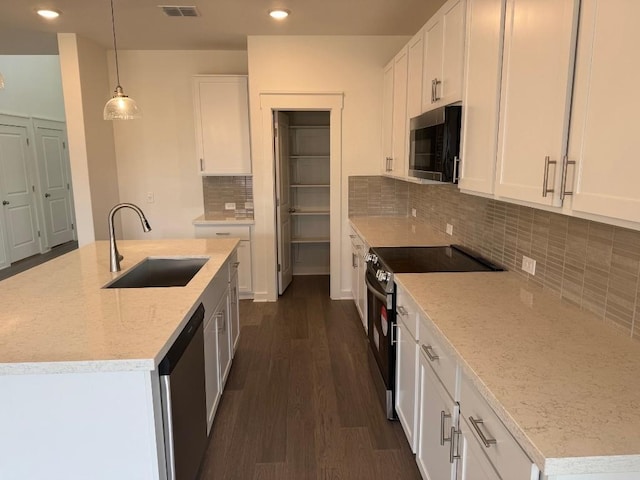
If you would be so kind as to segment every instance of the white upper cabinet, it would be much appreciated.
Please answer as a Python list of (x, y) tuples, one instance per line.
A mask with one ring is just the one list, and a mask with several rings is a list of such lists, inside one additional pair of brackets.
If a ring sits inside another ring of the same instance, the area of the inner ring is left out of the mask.
[(251, 175), (251, 161), (247, 77), (235, 75), (209, 75), (207, 76), (195, 76), (193, 80), (193, 88), (195, 115), (196, 147), (199, 172), (203, 175)]
[(463, 66), (465, 31), (465, 0), (449, 0), (427, 23), (424, 28), (424, 55), (422, 111), (427, 111), (440, 106), (457, 102), (462, 100)]
[(496, 196), (554, 206), (560, 206), (560, 188), (562, 158), (566, 153), (579, 5), (579, 0), (507, 0), (505, 25), (500, 118), (495, 192)]
[(461, 176), (458, 187), (463, 190), (488, 194), (492, 194), (494, 189), (495, 171), (497, 148), (497, 136), (499, 120), (500, 88), (502, 59), (505, 0), (467, 0), (465, 75), (463, 98), (463, 114), (461, 144)]
[(393, 92), (394, 86), (394, 61), (393, 59), (384, 67), (383, 78), (383, 94), (382, 117), (382, 151), (383, 155), (382, 162), (382, 172), (388, 174), (391, 170), (391, 159), (393, 155), (393, 108), (394, 96)]
[(408, 119), (418, 116), (422, 113), (423, 80), (424, 48), (424, 31), (422, 30), (411, 39), (408, 45), (408, 68), (407, 91), (407, 115)]
[[(569, 166), (569, 179), (567, 188), (575, 190), (572, 202), (572, 210), (640, 223), (640, 190), (637, 185), (640, 174), (640, 164), (637, 160), (639, 130), (637, 115), (640, 108), (640, 66), (637, 49), (640, 44), (640, 29), (637, 22), (640, 17), (640, 3), (635, 0), (582, 0), (577, 59), (571, 130), (568, 157), (570, 161), (577, 161), (576, 168)], [(575, 182), (571, 181), (575, 169)]]
[(408, 140), (407, 97), (408, 49), (406, 45), (385, 68), (384, 73), (383, 96), (383, 157), (382, 172), (387, 175), (398, 177), (406, 177), (407, 172)]

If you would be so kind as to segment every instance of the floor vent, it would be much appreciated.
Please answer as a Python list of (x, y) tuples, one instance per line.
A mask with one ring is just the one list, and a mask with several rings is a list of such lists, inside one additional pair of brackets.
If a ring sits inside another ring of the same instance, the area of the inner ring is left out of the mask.
[(164, 5), (157, 6), (162, 10), (165, 15), (171, 17), (199, 17), (200, 15), (198, 11), (196, 6), (186, 6)]

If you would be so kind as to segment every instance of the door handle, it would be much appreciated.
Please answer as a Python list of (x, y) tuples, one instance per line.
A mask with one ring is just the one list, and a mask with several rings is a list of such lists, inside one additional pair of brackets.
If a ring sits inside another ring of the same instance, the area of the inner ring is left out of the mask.
[(47, 198), (51, 197), (51, 194), (47, 193), (44, 194), (45, 198)]
[(4, 200), (2, 203), (2, 205), (8, 205), (11, 203), (8, 201)]

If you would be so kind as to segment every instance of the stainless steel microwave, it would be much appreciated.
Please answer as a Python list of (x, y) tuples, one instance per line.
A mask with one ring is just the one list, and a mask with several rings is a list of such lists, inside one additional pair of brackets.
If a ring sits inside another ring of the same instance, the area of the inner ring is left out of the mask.
[(409, 175), (417, 178), (443, 182), (457, 183), (459, 174), (460, 135), (461, 123), (461, 106), (445, 106), (425, 113), (410, 120), (410, 140)]

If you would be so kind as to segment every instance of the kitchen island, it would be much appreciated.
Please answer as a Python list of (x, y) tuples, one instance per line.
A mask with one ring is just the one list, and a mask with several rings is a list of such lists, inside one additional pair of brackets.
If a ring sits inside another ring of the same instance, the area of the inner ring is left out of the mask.
[[(201, 301), (207, 310), (212, 308), (207, 292), (211, 285), (222, 278), (226, 284), (229, 275), (224, 270), (237, 247), (237, 238), (204, 240), (120, 241), (122, 272), (110, 273), (108, 241), (91, 244), (0, 283), (0, 477), (4, 480), (47, 479), (166, 479), (162, 420), (157, 367)], [(101, 288), (147, 257), (185, 257), (207, 257), (208, 261), (185, 287), (109, 289)]]

